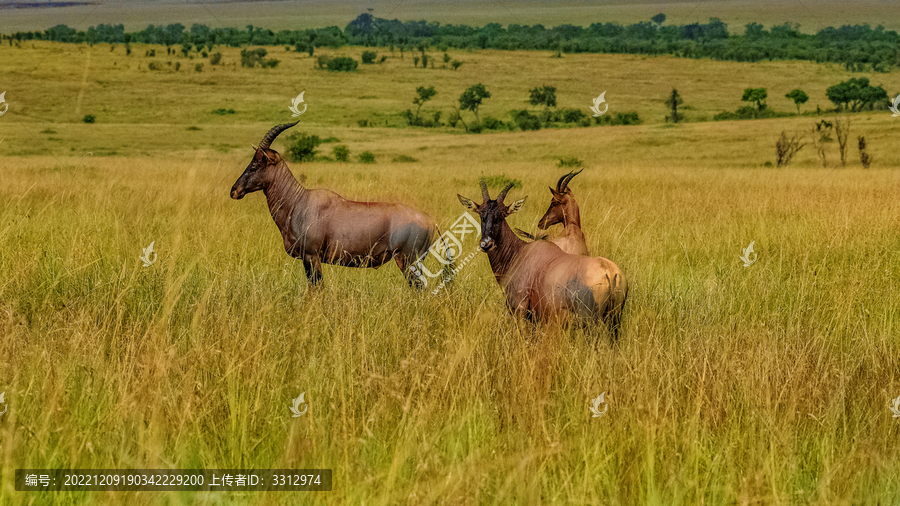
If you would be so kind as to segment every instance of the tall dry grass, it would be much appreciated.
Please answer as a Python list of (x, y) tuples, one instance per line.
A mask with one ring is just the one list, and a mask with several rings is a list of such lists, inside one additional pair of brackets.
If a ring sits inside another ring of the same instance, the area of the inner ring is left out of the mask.
[[(236, 119), (196, 116), (233, 99), (231, 84), (262, 75), (238, 71), (218, 83), (203, 73), (209, 92), (188, 106), (172, 97), (190, 96), (200, 83), (161, 75), (139, 82), (165, 99), (144, 113), (122, 89), (139, 74), (132, 68), (106, 88), (91, 76), (82, 102), (83, 114), (104, 103), (115, 121), (81, 124), (76, 116), (52, 122), (48, 104), (70, 75), (83, 76), (83, 60), (73, 59), (57, 76), (41, 71), (10, 74), (36, 95), (13, 108), (0, 133), (0, 386), (10, 410), (0, 418), (0, 504), (364, 503), (369, 504), (892, 504), (900, 499), (897, 440), (898, 423), (887, 406), (899, 394), (898, 359), (898, 157), (891, 148), (900, 128), (885, 112), (854, 115), (853, 135), (864, 134), (876, 159), (874, 168), (821, 169), (812, 150), (804, 150), (787, 169), (766, 168), (779, 131), (809, 129), (810, 118), (469, 135), (441, 131), (347, 128), (344, 98), (325, 99), (323, 119), (304, 116), (306, 131), (339, 137), (353, 152), (374, 151), (378, 164), (292, 164), (311, 186), (333, 189), (350, 198), (404, 201), (428, 212), (446, 227), (463, 212), (454, 194), (478, 196), (478, 177), (501, 174), (523, 181), (512, 196), (530, 195), (525, 209), (510, 219), (513, 226), (532, 230), (548, 201), (547, 187), (559, 178), (558, 157), (579, 157), (588, 169), (572, 182), (591, 249), (622, 266), (632, 288), (618, 345), (602, 333), (530, 327), (508, 315), (483, 254), (475, 257), (450, 288), (434, 296), (411, 292), (392, 264), (374, 271), (325, 267), (323, 289), (307, 291), (301, 265), (287, 257), (259, 193), (231, 202), (227, 192), (250, 158), (246, 148), (284, 115), (285, 103), (269, 88)], [(314, 494), (83, 493), (32, 494), (13, 491), (13, 470), (29, 468), (332, 468), (335, 491)], [(399, 103), (388, 71), (370, 74), (369, 88), (386, 112)], [(695, 63), (711, 77), (744, 66), (706, 61)], [(601, 418), (590, 417), (590, 400), (605, 391), (609, 411)], [(501, 105), (525, 85), (508, 71)], [(746, 269), (737, 257), (752, 240), (759, 259)], [(309, 413), (293, 419), (288, 408), (305, 391)], [(502, 68), (502, 54), (479, 55), (480, 69)], [(152, 240), (160, 257), (144, 268), (138, 256)], [(676, 81), (691, 73), (690, 62), (681, 61), (666, 74)], [(705, 111), (724, 107), (726, 91), (715, 91)], [(759, 78), (791, 64), (751, 67)], [(401, 153), (419, 159), (418, 163), (387, 163)], [(818, 87), (834, 76), (815, 76)]]

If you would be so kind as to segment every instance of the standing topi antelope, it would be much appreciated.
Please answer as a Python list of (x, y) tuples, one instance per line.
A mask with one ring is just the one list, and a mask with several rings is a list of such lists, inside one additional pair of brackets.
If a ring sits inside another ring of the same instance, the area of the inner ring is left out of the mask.
[(559, 246), (564, 252), (572, 254), (585, 255), (589, 254), (584, 235), (580, 225), (580, 213), (578, 205), (571, 191), (567, 186), (573, 177), (581, 173), (581, 171), (575, 173), (570, 172), (559, 179), (556, 189), (550, 188), (552, 197), (550, 205), (538, 224), (538, 229), (545, 230), (551, 226), (559, 223), (563, 224), (563, 236), (547, 239), (546, 233), (536, 236), (517, 228), (516, 230), (519, 234), (529, 239), (545, 239)]
[(416, 209), (402, 204), (390, 203), (348, 201), (332, 191), (322, 189), (312, 190), (303, 187), (295, 178), (280, 154), (269, 147), (280, 133), (298, 123), (294, 122), (273, 127), (263, 138), (256, 150), (253, 159), (231, 188), (231, 199), (242, 199), (245, 194), (262, 190), (266, 197), (271, 216), (281, 232), (286, 252), (291, 256), (302, 260), (308, 282), (317, 286), (322, 280), (321, 264), (377, 268), (394, 258), (410, 286), (421, 287), (424, 278), (417, 268), (419, 259), (423, 257), (438, 234), (437, 226), (434, 220)]
[(580, 214), (579, 207), (568, 185), (572, 178), (582, 172), (581, 171), (568, 173), (559, 179), (556, 190), (550, 188), (552, 197), (550, 205), (538, 224), (538, 229), (545, 230), (556, 223), (561, 223), (564, 228), (564, 236), (549, 240), (561, 248), (566, 253), (581, 255), (588, 255), (588, 250), (583, 232), (580, 225)]
[(570, 254), (563, 251), (556, 245), (547, 241), (525, 242), (517, 237), (506, 222), (507, 217), (521, 208), (526, 198), (507, 206), (503, 201), (513, 184), (509, 184), (500, 192), (495, 200), (490, 199), (486, 184), (482, 179), (481, 186), (483, 201), (480, 205), (458, 194), (459, 202), (480, 215), (482, 239), (479, 246), (487, 255), (496, 280), (505, 291), (507, 307), (514, 313), (533, 321), (561, 321), (573, 316), (582, 321), (604, 320), (616, 338), (628, 290), (626, 280), (617, 266), (606, 258)]

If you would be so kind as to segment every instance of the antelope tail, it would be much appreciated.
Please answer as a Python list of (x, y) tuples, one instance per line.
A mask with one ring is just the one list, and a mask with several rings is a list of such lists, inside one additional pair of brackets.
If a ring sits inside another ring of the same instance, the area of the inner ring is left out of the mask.
[(446, 262), (443, 262), (442, 273), (442, 285), (446, 286), (451, 284), (456, 273), (456, 258), (453, 257), (452, 251), (448, 246), (442, 234), (439, 237), (444, 247), (445, 257)]
[(547, 240), (549, 236), (549, 233), (545, 231), (542, 231), (536, 234), (532, 234), (523, 230), (519, 228), (515, 228), (515, 232), (519, 235), (526, 239), (534, 241), (543, 240)]
[(536, 240), (535, 236), (519, 228), (515, 228), (516, 233), (524, 238), (531, 240)]

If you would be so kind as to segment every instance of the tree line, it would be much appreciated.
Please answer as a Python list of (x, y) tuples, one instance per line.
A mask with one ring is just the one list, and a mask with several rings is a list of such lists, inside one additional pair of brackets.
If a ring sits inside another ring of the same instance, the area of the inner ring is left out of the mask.
[(244, 28), (214, 28), (194, 23), (189, 30), (179, 22), (162, 27), (151, 25), (139, 32), (125, 33), (123, 25), (99, 25), (82, 32), (62, 24), (44, 31), (18, 32), (4, 37), (11, 40), (45, 40), (76, 43), (140, 43), (191, 46), (215, 46), (278, 45), (293, 46), (296, 51), (307, 51), (312, 55), (316, 47), (336, 48), (347, 45), (396, 48), (402, 52), (427, 45), (444, 51), (450, 49), (553, 50), (560, 56), (564, 53), (605, 53), (661, 55), (746, 62), (769, 60), (801, 60), (838, 63), (853, 71), (872, 70), (885, 73), (900, 65), (900, 35), (881, 26), (873, 28), (866, 24), (824, 28), (815, 34), (801, 34), (798, 24), (785, 23), (768, 28), (758, 23), (747, 23), (743, 34), (732, 34), (725, 23), (714, 17), (704, 24), (665, 25), (665, 14), (658, 14), (650, 20), (629, 25), (613, 23), (594, 23), (586, 27), (567, 24), (547, 28), (540, 24), (528, 25), (490, 23), (481, 27), (421, 21), (386, 20), (364, 12), (342, 30), (336, 26), (316, 29), (274, 31), (249, 25)]

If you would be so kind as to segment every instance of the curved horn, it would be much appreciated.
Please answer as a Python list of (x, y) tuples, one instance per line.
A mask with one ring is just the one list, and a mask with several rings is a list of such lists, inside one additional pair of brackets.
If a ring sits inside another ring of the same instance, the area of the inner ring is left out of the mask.
[(561, 179), (562, 184), (560, 188), (560, 193), (565, 192), (568, 184), (571, 180), (575, 176), (581, 173), (585, 169), (582, 169), (577, 172), (571, 172), (563, 177), (564, 181)]
[(564, 180), (568, 177), (571, 172), (568, 174), (566, 174), (560, 177), (557, 184), (556, 188), (556, 192), (561, 194), (564, 190), (563, 191), (563, 186)]
[(297, 122), (284, 124), (273, 127), (263, 138), (259, 145), (259, 148), (264, 149), (268, 149), (272, 142), (280, 133), (289, 128), (299, 123), (299, 119)]
[(513, 182), (509, 182), (501, 191), (498, 195), (497, 197), (497, 201), (499, 202), (503, 202), (503, 200), (510, 189), (513, 188), (514, 184)]
[(489, 202), (490, 198), (486, 182), (484, 179), (481, 179), (479, 183), (482, 191), (483, 203)]

